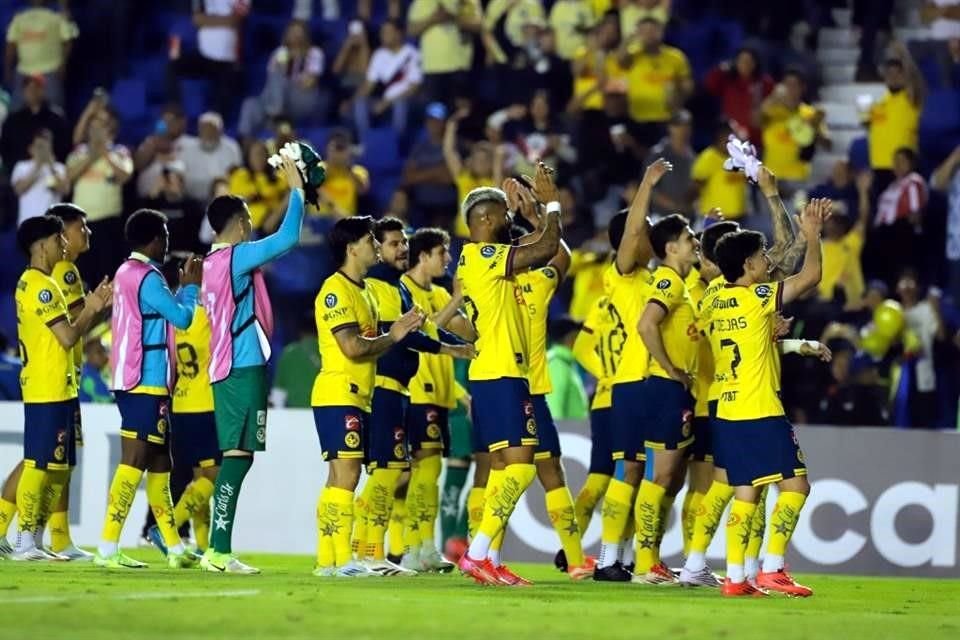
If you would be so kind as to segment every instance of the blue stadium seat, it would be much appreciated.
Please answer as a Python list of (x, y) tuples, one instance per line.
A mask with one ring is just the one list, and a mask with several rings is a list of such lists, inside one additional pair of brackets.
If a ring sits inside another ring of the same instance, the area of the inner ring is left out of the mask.
[(206, 81), (194, 79), (181, 79), (182, 105), (188, 119), (193, 120), (207, 109), (207, 101), (208, 87)]
[(147, 108), (146, 87), (145, 80), (139, 77), (119, 79), (113, 86), (111, 98), (113, 104), (123, 119), (137, 119), (145, 117)]
[(374, 172), (396, 170), (400, 168), (401, 164), (399, 156), (398, 135), (391, 127), (371, 128), (365, 137), (361, 140), (364, 150), (359, 162)]
[(182, 15), (173, 19), (169, 27), (168, 35), (173, 36), (175, 35), (179, 37), (181, 42), (181, 50), (188, 49), (195, 49), (197, 46), (197, 31), (192, 21), (192, 16), (188, 15)]
[(869, 151), (867, 137), (859, 137), (851, 142), (848, 152), (848, 158), (852, 168), (856, 171), (867, 169), (869, 166)]
[(327, 140), (331, 130), (330, 128), (320, 127), (304, 127), (297, 130), (301, 138), (309, 142), (317, 152), (323, 155)]
[(131, 76), (143, 81), (146, 87), (146, 94), (148, 103), (165, 103), (167, 98), (166, 89), (166, 72), (168, 61), (166, 53), (130, 60)]
[[(369, 194), (374, 201), (377, 207), (376, 211), (361, 212), (361, 213), (373, 215), (378, 218), (382, 212), (386, 211), (392, 196), (394, 192), (400, 184), (401, 176), (399, 172), (395, 171), (386, 173), (377, 172), (371, 182)], [(369, 165), (361, 161), (361, 163), (369, 169)]]
[(926, 98), (920, 120), (920, 128), (921, 134), (927, 133), (934, 134), (960, 130), (960, 91), (950, 90), (938, 90), (930, 92)]

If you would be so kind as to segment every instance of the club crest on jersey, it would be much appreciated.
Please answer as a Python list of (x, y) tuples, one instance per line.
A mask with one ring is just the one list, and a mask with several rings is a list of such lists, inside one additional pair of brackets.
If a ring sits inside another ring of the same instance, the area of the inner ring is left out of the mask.
[(432, 439), (438, 439), (441, 434), (440, 426), (434, 423), (427, 424), (426, 432), (428, 437)]
[(167, 428), (167, 424), (166, 419), (162, 418), (158, 420), (156, 428), (157, 428), (157, 432), (161, 435), (165, 434)]
[(772, 294), (772, 290), (770, 286), (766, 285), (758, 285), (755, 289), (755, 293), (759, 298), (763, 299), (768, 298)]
[(39, 293), (38, 297), (40, 302), (44, 304), (47, 304), (51, 302), (53, 298), (53, 295), (51, 291), (47, 289), (42, 289)]
[(58, 445), (54, 451), (54, 458), (58, 461), (63, 461), (65, 456), (65, 447), (62, 445)]
[(496, 252), (496, 248), (491, 245), (486, 245), (481, 248), (480, 253), (484, 258), (490, 258), (494, 256)]
[(394, 448), (393, 452), (396, 459), (402, 460), (406, 458), (406, 453), (402, 444), (397, 444)]
[(671, 284), (669, 279), (664, 278), (666, 279), (661, 279), (658, 283), (657, 281), (656, 287), (661, 290), (665, 290), (669, 288)]
[(336, 295), (332, 293), (325, 295), (324, 303), (327, 308), (332, 308), (336, 306), (338, 300)]
[(77, 281), (77, 277), (75, 271), (67, 271), (64, 275), (64, 282), (69, 285), (74, 285)]
[(797, 458), (800, 463), (804, 463), (805, 465), (805, 457), (802, 451), (803, 450), (798, 449), (797, 452)]
[(537, 431), (536, 422), (534, 418), (528, 418), (526, 422), (526, 429), (528, 433), (532, 436), (537, 436)]
[(345, 434), (344, 441), (345, 445), (349, 448), (354, 449), (358, 447), (360, 443), (360, 437), (358, 433), (352, 431)]
[(359, 417), (354, 415), (348, 415), (344, 417), (345, 425), (345, 429), (348, 431), (359, 431), (361, 426), (361, 422)]

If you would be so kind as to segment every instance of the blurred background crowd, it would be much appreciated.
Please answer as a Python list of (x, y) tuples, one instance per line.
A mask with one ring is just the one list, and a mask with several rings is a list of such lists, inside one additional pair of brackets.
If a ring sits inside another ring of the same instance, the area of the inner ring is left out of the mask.
[[(247, 198), (258, 233), (275, 230), (285, 212), (287, 187), (266, 159), (289, 139), (308, 139), (327, 161), (319, 206), (310, 210), (299, 247), (270, 267), (269, 283), (278, 313), (280, 358), (274, 362), (275, 405), (306, 406), (318, 358), (312, 318), (313, 297), (332, 268), (324, 236), (337, 217), (360, 214), (397, 216), (413, 227), (441, 226), (453, 233), (455, 257), (467, 233), (457, 205), (467, 191), (527, 172), (541, 159), (558, 170), (567, 240), (574, 249), (574, 268), (551, 308), (558, 359), (603, 286), (601, 275), (611, 255), (605, 227), (612, 216), (630, 201), (648, 162), (665, 156), (675, 168), (654, 192), (654, 215), (682, 212), (702, 229), (710, 209), (768, 234), (772, 226), (763, 196), (740, 175), (722, 170), (728, 134), (750, 140), (776, 176), (789, 209), (814, 196), (831, 197), (836, 205), (824, 239), (824, 278), (816, 294), (790, 308), (795, 335), (826, 341), (835, 353), (832, 365), (785, 359), (783, 398), (795, 422), (957, 429), (960, 355), (960, 0), (796, 0), (784, 4), (739, 0), (179, 0), (152, 3), (81, 0), (57, 2), (0, 0), (0, 24), (7, 26), (0, 118), (0, 329), (15, 337), (14, 286), (22, 268), (13, 237), (17, 223), (62, 200), (85, 208), (95, 237), (78, 265), (89, 283), (113, 272), (127, 254), (121, 241), (124, 218), (139, 207), (154, 207), (169, 216), (173, 252), (203, 252), (213, 237), (203, 213), (208, 200), (227, 191)], [(111, 401), (102, 377), (108, 358), (109, 335), (89, 338), (84, 380), (85, 400)], [(16, 340), (11, 338), (0, 364), (0, 378), (16, 368)]]

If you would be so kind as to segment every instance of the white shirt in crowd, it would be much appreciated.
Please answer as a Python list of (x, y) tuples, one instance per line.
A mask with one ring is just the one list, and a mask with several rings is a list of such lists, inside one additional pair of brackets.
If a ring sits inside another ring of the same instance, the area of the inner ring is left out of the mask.
[(419, 51), (410, 44), (405, 44), (395, 52), (383, 47), (375, 51), (369, 63), (366, 78), (369, 83), (384, 85), (383, 97), (388, 100), (393, 100), (415, 85), (421, 84), (423, 76)]
[[(165, 166), (171, 163), (171, 160), (161, 160), (158, 153), (154, 160), (137, 174), (137, 193), (139, 197), (143, 198), (147, 197), (157, 180), (162, 174)], [(185, 141), (190, 136), (182, 135), (172, 142), (172, 153), (174, 157), (172, 161), (182, 167), (183, 163), (180, 159), (181, 150)], [(184, 168), (181, 173), (186, 169)]]
[(323, 74), (325, 60), (323, 51), (318, 47), (310, 47), (306, 56), (295, 64), (291, 64), (291, 55), (289, 50), (286, 46), (282, 46), (273, 51), (268, 64), (268, 70), (274, 70), (298, 81), (304, 76), (312, 76), (317, 77)]
[(960, 260), (960, 169), (956, 169), (949, 184), (948, 201), (947, 226), (947, 239), (946, 254), (948, 259), (952, 261), (956, 261)]
[(933, 348), (938, 325), (936, 312), (928, 301), (924, 300), (912, 307), (904, 310), (905, 323), (917, 336), (921, 344), (921, 352), (915, 364), (916, 385), (918, 392), (931, 392), (936, 390), (936, 379), (933, 355)]
[(219, 144), (213, 149), (209, 150), (203, 149), (200, 138), (192, 136), (184, 136), (178, 155), (186, 170), (185, 179), (185, 189), (188, 196), (193, 199), (205, 202), (209, 199), (211, 187), (215, 179), (228, 175), (231, 169), (242, 165), (243, 161), (239, 144), (232, 138), (222, 134)]
[[(19, 197), (18, 225), (26, 219), (42, 215), (49, 207), (62, 201), (60, 194), (53, 186), (53, 182), (57, 176), (62, 180), (66, 178), (66, 169), (63, 163), (55, 162), (52, 169), (47, 163), (41, 169), (40, 175), (30, 188)], [(34, 160), (25, 160), (15, 163), (10, 180), (14, 183), (27, 177), (33, 173), (36, 164)]]
[[(237, 62), (239, 53), (238, 40), (238, 33), (236, 29), (229, 27), (203, 27), (198, 29), (197, 36), (198, 49), (203, 56), (208, 59), (225, 62)], [(246, 15), (250, 10), (251, 0), (203, 0), (203, 10), (205, 14), (217, 16), (228, 16), (235, 13)]]
[[(930, 34), (932, 39), (937, 40), (948, 40), (956, 38), (960, 38), (960, 20), (946, 19), (939, 18), (933, 21), (930, 25)], [(960, 5), (960, 0), (931, 0), (933, 4), (939, 7), (947, 7)]]

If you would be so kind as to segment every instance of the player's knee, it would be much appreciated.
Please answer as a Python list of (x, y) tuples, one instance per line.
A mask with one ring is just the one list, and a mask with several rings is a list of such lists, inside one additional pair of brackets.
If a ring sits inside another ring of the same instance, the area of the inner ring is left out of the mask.
[(781, 490), (805, 495), (805, 496), (809, 495), (811, 487), (808, 478), (805, 476), (798, 476), (784, 481), (780, 485)]
[(121, 464), (141, 470), (146, 470), (150, 464), (151, 460), (151, 452), (147, 442), (125, 438), (122, 439)]
[(552, 457), (545, 459), (536, 461), (537, 473), (538, 478), (542, 486), (545, 491), (551, 491), (565, 486), (565, 481), (563, 469), (559, 458)]
[(361, 468), (360, 464), (356, 461), (352, 460), (336, 460), (330, 465), (329, 474), (328, 486), (344, 489), (351, 491), (355, 490), (360, 478)]

